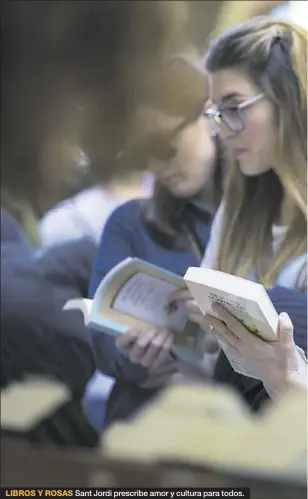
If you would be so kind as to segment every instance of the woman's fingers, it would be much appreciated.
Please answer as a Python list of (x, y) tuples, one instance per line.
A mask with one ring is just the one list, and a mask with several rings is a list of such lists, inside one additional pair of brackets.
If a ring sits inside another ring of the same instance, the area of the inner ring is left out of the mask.
[[(164, 345), (168, 346), (170, 342), (166, 342), (166, 341), (170, 335), (169, 331), (164, 329), (164, 330), (155, 331), (155, 334), (151, 337), (151, 341), (147, 344), (148, 348), (144, 352), (140, 362), (143, 366), (148, 368), (153, 366), (157, 361), (161, 353), (165, 360), (169, 352), (170, 348), (166, 349)], [(172, 345), (172, 339), (170, 345)]]
[(289, 316), (285, 313), (281, 313), (279, 317), (278, 336), (280, 344), (283, 348), (294, 348), (294, 330), (293, 325)]
[(173, 335), (166, 329), (161, 329), (153, 328), (146, 330), (137, 325), (128, 332), (118, 337), (116, 341), (117, 346), (124, 349), (128, 352), (128, 356), (131, 362), (135, 364), (139, 364), (144, 367), (153, 369), (165, 363), (170, 355), (170, 351), (173, 341)]
[(168, 300), (168, 304), (169, 304), (182, 301), (191, 300), (192, 298), (192, 296), (188, 288), (184, 288), (186, 289), (180, 289), (173, 292), (169, 295)]
[(176, 370), (176, 362), (171, 359), (170, 354), (170, 350), (172, 346), (173, 342), (173, 338), (174, 339), (172, 334), (168, 334), (156, 358), (152, 364), (151, 368), (153, 370), (157, 369), (165, 364), (166, 364), (169, 365), (169, 363), (167, 364), (167, 361), (170, 360), (170, 367), (171, 369), (171, 365), (173, 365), (172, 370), (172, 372)]
[(188, 299), (185, 304), (189, 312), (190, 313), (194, 314), (198, 314), (201, 316), (203, 315), (202, 310), (201, 312), (200, 308), (195, 300), (191, 299)]
[(236, 344), (236, 348), (246, 359), (250, 358), (254, 360), (259, 359), (259, 360), (267, 358), (270, 359), (273, 355), (273, 347), (275, 350), (275, 343), (277, 346), (277, 342), (272, 343), (264, 341), (263, 339), (252, 333), (237, 319), (219, 304), (214, 304), (213, 307), (214, 312), (218, 315), (221, 320), (227, 325), (228, 335), (232, 334), (232, 340), (228, 342), (233, 348)]
[(263, 343), (263, 341), (259, 338), (250, 333), (246, 327), (236, 318), (222, 306), (216, 303), (212, 307), (214, 312), (218, 314), (220, 319), (227, 324), (228, 329), (240, 340), (244, 341), (246, 344), (248, 341), (251, 346), (259, 346), (260, 342)]
[(283, 364), (286, 377), (290, 372), (298, 372), (298, 363), (299, 361), (297, 348), (294, 342), (294, 330), (293, 325), (290, 318), (287, 313), (282, 313), (279, 317), (278, 335), (280, 352), (282, 356)]
[(131, 330), (124, 334), (119, 335), (116, 340), (116, 345), (119, 349), (120, 348), (126, 349), (132, 346), (134, 342), (135, 342), (138, 335), (138, 327), (135, 327), (131, 329)]
[(203, 318), (203, 322), (206, 327), (208, 331), (216, 336), (226, 344), (232, 347), (234, 347), (239, 340), (235, 334), (221, 321), (207, 314)]
[(139, 330), (136, 340), (132, 347), (129, 351), (129, 358), (131, 362), (143, 365), (142, 360), (144, 356), (145, 352), (151, 343), (158, 331), (154, 328), (147, 330)]

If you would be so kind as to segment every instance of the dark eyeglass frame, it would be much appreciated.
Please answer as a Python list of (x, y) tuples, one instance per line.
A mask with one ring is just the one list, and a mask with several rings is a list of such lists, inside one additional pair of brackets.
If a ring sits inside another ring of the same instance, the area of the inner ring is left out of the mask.
[[(219, 133), (222, 124), (224, 124), (231, 132), (235, 133), (239, 133), (245, 129), (245, 125), (243, 116), (241, 111), (251, 106), (263, 98), (265, 94), (261, 93), (241, 103), (234, 105), (227, 106), (219, 109), (219, 106), (212, 106), (205, 111), (206, 118), (210, 120), (216, 132)], [(233, 128), (225, 117), (224, 119), (224, 114), (230, 111), (234, 111), (237, 115), (239, 126)]]

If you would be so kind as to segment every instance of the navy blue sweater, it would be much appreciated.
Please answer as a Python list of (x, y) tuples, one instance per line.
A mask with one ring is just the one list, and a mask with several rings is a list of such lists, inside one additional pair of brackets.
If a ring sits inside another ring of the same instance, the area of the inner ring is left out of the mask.
[[(154, 239), (147, 229), (142, 217), (140, 204), (140, 200), (132, 200), (122, 205), (115, 210), (109, 218), (104, 229), (95, 261), (91, 277), (89, 293), (92, 298), (102, 279), (110, 269), (127, 257), (137, 257), (157, 266), (167, 269), (172, 272), (179, 275), (184, 275), (189, 266), (199, 266), (200, 263), (191, 251), (189, 247), (185, 249), (163, 246), (154, 240)], [(210, 234), (210, 225), (211, 217), (196, 207), (192, 207), (196, 224), (195, 229), (202, 244), (204, 249), (208, 242)]]
[[(164, 246), (158, 242), (149, 231), (142, 217), (140, 200), (132, 200), (120, 206), (112, 213), (107, 222), (104, 229), (94, 263), (90, 284), (89, 294), (92, 298), (103, 277), (117, 264), (127, 257), (137, 257), (157, 266), (159, 266), (179, 275), (183, 276), (189, 266), (199, 266), (200, 264), (188, 245), (186, 249)], [(141, 380), (147, 374), (141, 366), (131, 364), (118, 350), (115, 345), (114, 338), (103, 333), (93, 347), (98, 369), (109, 376), (120, 378), (134, 382)], [(194, 206), (186, 208), (193, 214), (195, 225), (195, 231), (201, 244), (205, 248), (210, 237), (211, 216)]]
[(1, 386), (17, 380), (28, 374), (38, 374), (51, 375), (65, 382), (74, 393), (82, 394), (87, 383), (94, 371), (94, 360), (88, 338), (88, 332), (83, 323), (82, 317), (74, 312), (64, 313), (61, 308), (69, 298), (86, 296), (91, 268), (95, 251), (95, 247), (92, 241), (85, 239), (69, 242), (49, 249), (40, 256), (36, 257), (25, 236), (16, 222), (6, 211), (1, 209)]
[[(184, 275), (189, 266), (197, 266), (201, 264), (188, 248), (184, 250), (178, 249), (167, 249), (153, 240), (143, 220), (140, 207), (140, 201), (134, 200), (119, 206), (109, 218), (103, 232), (95, 260), (90, 283), (89, 297), (93, 296), (101, 280), (114, 266), (127, 257), (138, 257), (180, 275)], [(137, 382), (145, 375), (145, 371), (140, 367), (132, 364), (120, 354), (115, 345), (113, 337), (102, 334), (99, 340), (95, 345), (94, 352), (98, 369), (109, 376), (123, 379), (127, 381)], [(307, 347), (307, 319), (306, 294), (289, 289), (276, 287), (268, 292), (278, 312), (286, 311), (294, 322), (296, 343), (306, 351)], [(195, 209), (196, 231), (198, 236), (205, 248), (209, 239), (210, 231), (209, 216)], [(221, 374), (222, 380), (226, 378)]]

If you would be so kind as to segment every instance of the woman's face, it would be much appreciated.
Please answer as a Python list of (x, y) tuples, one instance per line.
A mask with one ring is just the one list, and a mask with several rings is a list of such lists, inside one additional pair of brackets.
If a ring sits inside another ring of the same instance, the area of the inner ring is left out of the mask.
[[(240, 111), (242, 120), (244, 126), (242, 131), (234, 133), (222, 122), (220, 126), (220, 135), (223, 142), (226, 147), (237, 160), (240, 168), (243, 174), (249, 176), (256, 176), (270, 169), (274, 166), (272, 161), (277, 132), (277, 126), (275, 118), (275, 112), (273, 104), (264, 96), (250, 105), (244, 108)], [(240, 71), (232, 69), (223, 69), (209, 75), (210, 95), (212, 102), (221, 110), (225, 108), (243, 103), (255, 97), (261, 93), (260, 89), (254, 85), (252, 81), (248, 78)]]
[(186, 126), (168, 142), (168, 134), (181, 125), (183, 118), (176, 118), (164, 119), (165, 126), (165, 130), (160, 132), (161, 136), (166, 139), (166, 144), (169, 144), (170, 154), (164, 158), (151, 155), (148, 159), (148, 169), (153, 172), (158, 180), (175, 196), (181, 198), (189, 198), (198, 195), (203, 188), (212, 180), (216, 162), (216, 146), (211, 134), (211, 127), (204, 117), (200, 115), (200, 118)]

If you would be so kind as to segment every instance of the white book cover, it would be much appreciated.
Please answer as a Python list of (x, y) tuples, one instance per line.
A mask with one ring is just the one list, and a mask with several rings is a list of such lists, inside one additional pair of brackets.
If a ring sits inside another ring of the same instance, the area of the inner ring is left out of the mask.
[[(204, 268), (194, 267), (190, 267), (185, 274), (184, 279), (193, 297), (198, 304), (203, 314), (209, 314), (215, 316), (212, 307), (213, 302), (219, 303), (229, 311), (235, 317), (244, 324), (247, 329), (247, 334), (253, 334), (259, 336), (262, 340), (270, 342), (277, 341), (278, 314), (265, 289), (261, 284), (215, 270)], [(248, 371), (233, 357), (228, 348), (221, 345), (232, 366), (236, 372), (254, 378), (253, 374)]]

